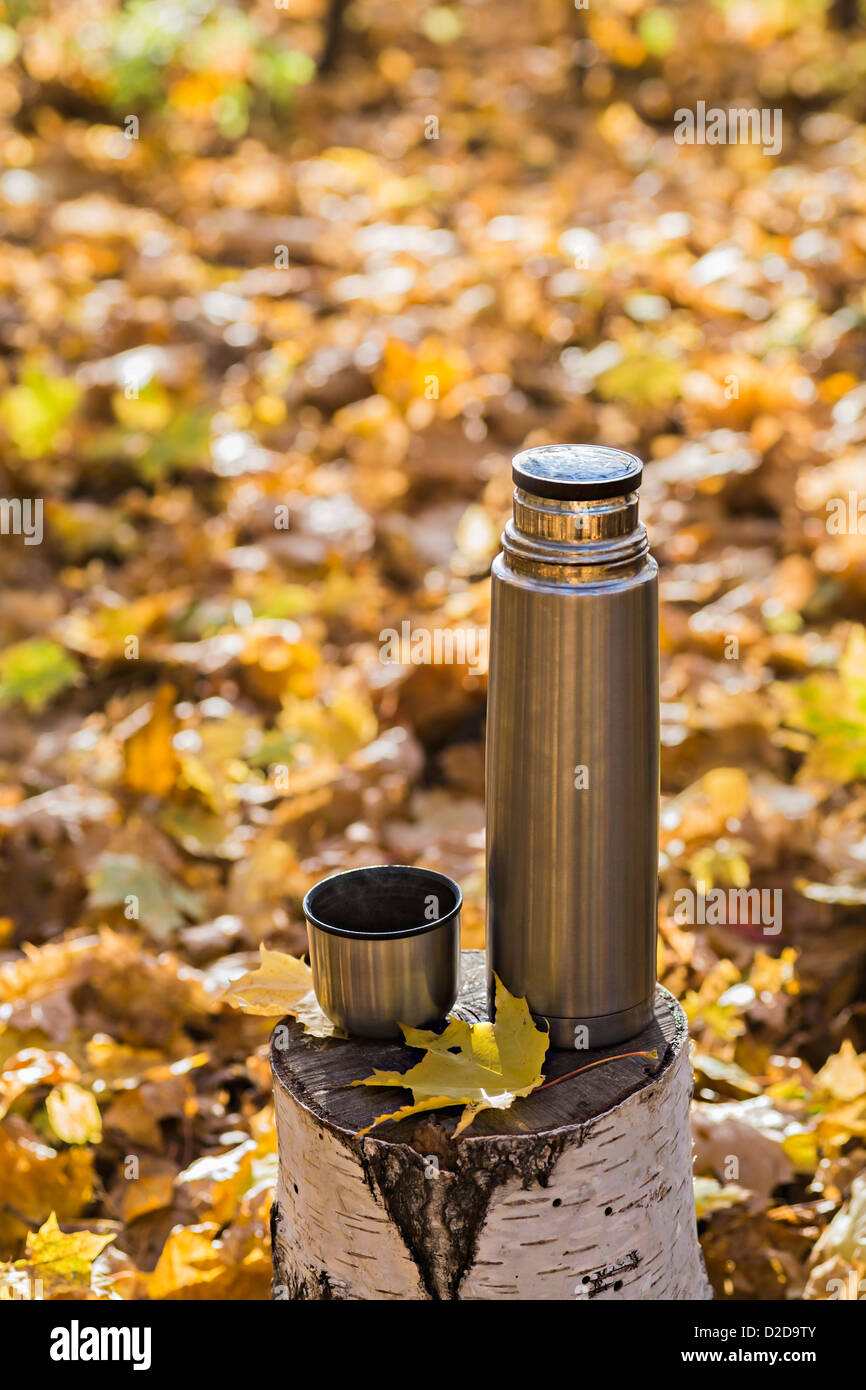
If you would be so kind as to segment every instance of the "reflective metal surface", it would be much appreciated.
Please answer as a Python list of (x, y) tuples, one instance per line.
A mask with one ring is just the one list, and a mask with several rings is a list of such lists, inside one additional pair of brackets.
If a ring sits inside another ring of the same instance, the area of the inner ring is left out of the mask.
[[(643, 1029), (651, 1015), (656, 972), (659, 756), (658, 618), (657, 566), (649, 553), (645, 529), (638, 520), (632, 456), (594, 448), (593, 455), (611, 455), (601, 470), (605, 497), (594, 500), (547, 498), (515, 488), (514, 513), (493, 568), (487, 755), (488, 965), (513, 993), (526, 995), (533, 1013), (549, 1020), (554, 1047), (596, 1047), (618, 1042)], [(563, 457), (569, 446), (558, 446), (556, 480), (560, 492), (568, 486)], [(591, 483), (591, 459), (576, 460), (580, 489)], [(618, 459), (632, 461), (622, 465), (622, 496), (612, 496)]]
[(461, 892), (455, 881), (435, 871), (417, 867), (386, 865), (346, 871), (318, 883), (306, 894), (304, 905), (315, 995), (327, 1016), (348, 1033), (368, 1037), (401, 1037), (399, 1024), (417, 1027), (429, 1026), (446, 1015), (456, 1000), (459, 985)]

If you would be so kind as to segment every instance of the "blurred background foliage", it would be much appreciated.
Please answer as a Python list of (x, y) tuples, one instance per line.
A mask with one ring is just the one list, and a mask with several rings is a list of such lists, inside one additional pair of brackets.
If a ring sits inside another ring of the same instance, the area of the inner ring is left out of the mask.
[[(438, 866), (463, 883), (467, 945), (483, 944), (483, 674), (460, 666), (383, 665), (379, 632), (402, 624), (478, 631), (487, 621), (489, 567), (510, 502), (509, 455), (524, 444), (587, 439), (632, 449), (648, 460), (641, 505), (662, 570), (663, 799), (659, 971), (688, 1011), (696, 1047), (696, 1194), (707, 1265), (719, 1298), (858, 1297), (866, 1271), (862, 1215), (866, 1192), (866, 521), (857, 509), (866, 492), (866, 14), (854, 0), (589, 0), (390, 2), (24, 1), (0, 4), (0, 494), (44, 501), (44, 537), (0, 536), (0, 1259), (13, 1287), (40, 1277), (48, 1297), (266, 1297), (270, 1272), (267, 1223), (275, 1160), (265, 1023), (220, 1003), (223, 987), (255, 963), (258, 945), (302, 951), (301, 895), (324, 872), (387, 859)], [(782, 890), (781, 932), (767, 937), (749, 921), (678, 925), (673, 894), (698, 885)], [(675, 113), (697, 105), (780, 109), (784, 146), (676, 144)]]

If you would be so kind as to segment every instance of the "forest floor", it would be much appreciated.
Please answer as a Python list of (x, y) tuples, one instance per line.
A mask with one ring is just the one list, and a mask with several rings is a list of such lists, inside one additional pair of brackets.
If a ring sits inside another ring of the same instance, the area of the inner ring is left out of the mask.
[[(333, 73), (316, 75), (322, 6), (79, 3), (0, 6), (0, 418), (4, 507), (0, 556), (0, 1254), (8, 1280), (43, 1279), (48, 1296), (266, 1298), (270, 1274), (268, 1215), (276, 1163), (265, 1020), (239, 1014), (219, 996), (268, 947), (303, 951), (302, 894), (325, 872), (382, 861), (425, 863), (458, 878), (466, 898), (465, 945), (483, 944), (483, 662), (472, 659), (487, 623), (490, 563), (510, 504), (510, 455), (525, 444), (588, 440), (633, 450), (647, 461), (641, 508), (661, 570), (663, 740), (659, 977), (685, 1004), (696, 1045), (696, 1190), (702, 1242), (717, 1298), (855, 1297), (866, 1271), (866, 1249), (843, 1215), (861, 1209), (866, 1158), (866, 337), (865, 35), (829, 27), (822, 6), (607, 3), (583, 12), (557, 0), (439, 5), (359, 0)], [(677, 144), (676, 111), (699, 103), (780, 111), (782, 146)], [(383, 631), (463, 634), (465, 662), (383, 661)], [(763, 890), (761, 920), (730, 907), (743, 887)]]

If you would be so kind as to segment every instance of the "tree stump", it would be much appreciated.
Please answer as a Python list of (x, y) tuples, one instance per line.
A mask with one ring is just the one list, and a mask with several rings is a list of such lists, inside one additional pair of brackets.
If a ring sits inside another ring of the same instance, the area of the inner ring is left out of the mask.
[[(625, 1057), (516, 1101), (508, 1111), (483, 1111), (459, 1138), (452, 1137), (460, 1109), (439, 1110), (383, 1125), (362, 1138), (357, 1131), (407, 1100), (406, 1090), (348, 1086), (376, 1068), (407, 1070), (421, 1054), (398, 1043), (313, 1038), (287, 1019), (281, 1047), (271, 1046), (280, 1171), (272, 1215), (275, 1299), (399, 1300), (710, 1299), (696, 1231), (688, 1109), (692, 1086), (686, 1018), (671, 994), (658, 987), (653, 1024), (625, 1045), (591, 1052), (550, 1052), (545, 1068), (548, 1081), (598, 1058), (658, 1048), (658, 1060)], [(463, 985), (455, 1012), (468, 1019), (487, 1017), (484, 953), (463, 952)]]

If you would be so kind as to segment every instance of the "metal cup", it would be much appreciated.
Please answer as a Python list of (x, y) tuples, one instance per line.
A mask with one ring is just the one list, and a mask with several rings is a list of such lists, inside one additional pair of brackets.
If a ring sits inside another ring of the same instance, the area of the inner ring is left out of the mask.
[(306, 918), (314, 989), (318, 1002), (331, 1021), (350, 1034), (380, 1038), (401, 1037), (399, 1025), (426, 1027), (446, 1015), (455, 1002), (459, 985), (461, 889), (453, 880), (435, 871), (414, 866), (382, 865), (345, 871), (317, 883), (306, 895), (302, 906)]

